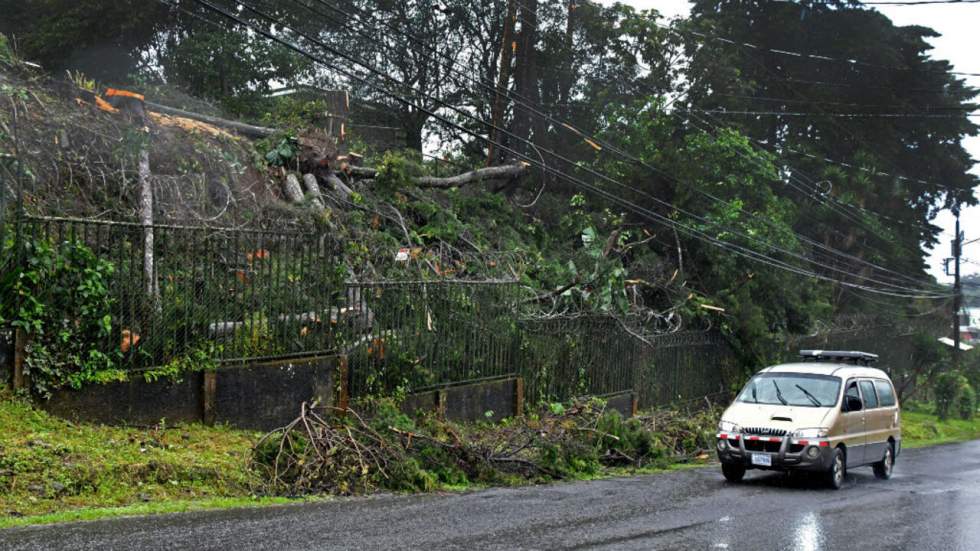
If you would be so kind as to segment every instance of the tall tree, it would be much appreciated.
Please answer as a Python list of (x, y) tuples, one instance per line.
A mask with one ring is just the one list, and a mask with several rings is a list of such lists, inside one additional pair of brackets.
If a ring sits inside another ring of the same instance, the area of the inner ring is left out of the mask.
[[(787, 184), (780, 191), (800, 205), (805, 215), (798, 220), (796, 230), (863, 259), (887, 265), (910, 276), (925, 277), (922, 246), (936, 243), (940, 229), (929, 225), (938, 208), (958, 203), (973, 204), (977, 178), (969, 172), (975, 162), (961, 145), (963, 137), (977, 134), (978, 128), (966, 115), (977, 92), (951, 73), (950, 63), (930, 58), (927, 39), (937, 34), (921, 26), (897, 27), (880, 12), (843, 2), (767, 2), (736, 0), (700, 0), (695, 2), (686, 35), (691, 63), (687, 78), (689, 95), (685, 99), (695, 126), (735, 126), (770, 149), (785, 155)], [(698, 110), (768, 113), (759, 115), (706, 115)], [(868, 267), (844, 261), (844, 266), (867, 273)], [(807, 57), (782, 53), (795, 52), (820, 57)], [(828, 158), (851, 166), (827, 163)], [(907, 116), (875, 116), (895, 113)]]

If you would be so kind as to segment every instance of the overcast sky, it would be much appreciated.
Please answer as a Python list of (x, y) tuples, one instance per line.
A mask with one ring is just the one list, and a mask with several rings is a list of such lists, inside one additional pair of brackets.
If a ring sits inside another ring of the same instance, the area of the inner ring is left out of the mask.
[[(980, 28), (980, 3), (948, 4), (910, 6), (881, 6), (877, 8), (899, 26), (920, 25), (932, 28), (943, 36), (929, 40), (934, 47), (932, 54), (933, 58), (949, 60), (958, 71), (980, 73), (980, 56), (975, 55), (980, 49), (977, 35)], [(945, 229), (948, 235), (943, 235), (941, 244), (932, 252), (930, 261), (931, 271), (941, 282), (952, 282), (942, 272), (942, 259), (950, 255), (949, 242), (953, 234), (954, 218), (947, 210), (937, 218), (936, 223)], [(687, 16), (689, 12), (689, 3), (685, 0), (619, 0), (640, 9), (656, 9), (667, 18)], [(967, 240), (980, 238), (980, 206), (963, 210), (961, 224)], [(980, 241), (966, 247), (964, 251), (964, 258), (975, 260), (975, 264), (963, 263), (963, 274), (980, 273)], [(965, 146), (975, 159), (980, 159), (980, 138), (975, 137), (966, 139)], [(966, 77), (974, 87), (980, 87), (980, 77)], [(980, 167), (975, 166), (974, 172), (980, 174)], [(599, 0), (603, 3), (611, 4), (611, 0)]]

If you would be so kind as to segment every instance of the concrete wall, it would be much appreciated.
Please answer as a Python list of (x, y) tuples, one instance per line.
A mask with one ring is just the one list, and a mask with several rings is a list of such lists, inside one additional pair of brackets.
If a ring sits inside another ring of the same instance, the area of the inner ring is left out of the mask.
[(460, 421), (491, 421), (495, 422), (523, 413), (523, 381), (518, 378), (500, 379), (445, 387), (439, 389), (408, 395), (402, 405), (402, 409), (407, 413), (413, 413), (421, 411), (438, 411), (448, 419)]
[(334, 383), (338, 369), (344, 363), (342, 358), (332, 356), (288, 361), (257, 363), (233, 367), (224, 367), (214, 372), (188, 374), (181, 382), (158, 381), (150, 384), (137, 374), (128, 382), (86, 386), (79, 390), (64, 389), (56, 392), (51, 399), (38, 401), (40, 406), (51, 413), (73, 420), (108, 424), (153, 425), (164, 419), (168, 422), (195, 422), (224, 423), (239, 428), (257, 430), (270, 430), (284, 425), (297, 417), (301, 402), (317, 400), (322, 404), (334, 404), (338, 398)]

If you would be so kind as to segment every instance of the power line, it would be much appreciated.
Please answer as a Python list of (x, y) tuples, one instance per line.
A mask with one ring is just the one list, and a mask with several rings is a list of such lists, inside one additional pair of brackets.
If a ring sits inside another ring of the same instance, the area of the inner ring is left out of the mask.
[[(837, 63), (843, 64), (853, 67), (866, 67), (897, 71), (914, 71), (937, 72), (962, 76), (980, 76), (978, 72), (964, 72), (935, 69), (919, 69), (907, 67), (899, 67), (867, 62), (861, 60), (849, 58), (843, 58), (765, 47), (750, 43), (692, 30), (681, 30), (677, 32), (684, 32), (707, 39), (711, 39), (761, 52), (768, 52), (778, 55), (813, 61)], [(657, 22), (653, 24), (666, 28), (667, 26)]]
[(960, 119), (964, 117), (980, 117), (980, 112), (969, 112), (955, 115), (926, 113), (856, 113), (824, 112), (820, 113), (808, 112), (780, 111), (760, 111), (726, 110), (715, 109), (706, 112), (716, 115), (753, 116), (776, 116), (799, 117), (822, 117), (845, 118), (892, 118), (897, 119), (908, 118)]
[[(622, 151), (594, 136), (589, 136), (565, 122), (559, 121), (526, 102), (515, 99), (515, 104), (524, 106), (534, 115), (547, 120), (552, 123), (566, 128), (580, 137), (584, 137), (597, 143), (632, 162), (642, 165), (653, 172), (668, 178), (676, 183), (681, 184), (674, 177), (643, 161)], [(901, 277), (915, 283), (921, 283), (913, 279), (848, 254), (829, 247), (798, 233), (794, 232), (797, 238), (834, 255), (850, 259), (882, 271), (895, 273)], [(453, 70), (457, 62), (420, 40), (416, 39), (419, 44), (437, 56), (445, 57)], [(297, 0), (292, 1), (335, 24), (340, 24), (341, 22)], [(318, 2), (345, 17), (345, 21), (350, 21), (355, 19), (352, 15), (328, 3), (324, 0), (315, 0)], [(500, 89), (468, 76), (464, 73), (460, 73), (463, 77), (496, 93)], [(716, 197), (701, 190), (695, 186), (694, 191), (714, 201), (727, 207), (728, 203)], [(393, 25), (385, 24), (389, 29), (405, 36), (412, 37), (410, 33), (405, 32)], [(376, 26), (365, 23), (358, 17), (356, 20), (367, 26), (377, 30)], [(519, 94), (507, 92), (507, 94), (522, 98)], [(739, 209), (744, 215), (752, 216), (743, 209)], [(374, 38), (363, 33), (357, 33), (370, 39)], [(770, 221), (764, 220), (767, 224), (772, 225)], [(663, 204), (663, 202), (651, 196), (654, 199)], [(860, 224), (859, 219), (853, 219)], [(531, 144), (522, 138), (525, 143)], [(550, 150), (544, 150), (552, 154)]]
[[(946, 295), (927, 294), (921, 289), (902, 288), (896, 289), (883, 289), (837, 279), (791, 265), (742, 246), (713, 237), (703, 232), (633, 203), (594, 185), (538, 162), (534, 159), (499, 143), (502, 150), (507, 150), (531, 165), (538, 165), (545, 170), (640, 215), (672, 227), (696, 238), (732, 252), (786, 271), (809, 277), (875, 293), (912, 298), (942, 298)], [(380, 85), (372, 83), (365, 78), (316, 56), (298, 46), (244, 20), (238, 16), (205, 0), (194, 0), (200, 5), (247, 28), (268, 39), (276, 42), (299, 54), (379, 91), (408, 106), (419, 110), (440, 122), (478, 139), (490, 142), (487, 138), (450, 121), (444, 117)], [(339, 57), (346, 59), (364, 67), (369, 72), (378, 73), (378, 70), (314, 39), (299, 33), (307, 39)], [(585, 171), (632, 190), (624, 184), (585, 167)], [(275, 18), (270, 18), (279, 27), (296, 31)], [(466, 114), (442, 102), (445, 106), (462, 114)], [(385, 78), (400, 83), (397, 79), (381, 74)], [(248, 7), (244, 2), (236, 2), (239, 6)], [(441, 101), (428, 94), (423, 94), (433, 100)], [(849, 272), (848, 275), (869, 279)], [(769, 248), (775, 248), (771, 243)]]
[(939, 4), (965, 4), (980, 3), (980, 0), (918, 0), (905, 2), (893, 1), (880, 1), (871, 0), (867, 1), (859, 1), (858, 4), (867, 5), (907, 6), (930, 5)]
[[(922, 283), (909, 277), (887, 269), (848, 254), (828, 247), (805, 236), (794, 232), (795, 235), (801, 240), (809, 243), (820, 249), (830, 252), (834, 255), (847, 258), (883, 271), (894, 273), (900, 277), (916, 283)], [(654, 172), (664, 176), (679, 184), (681, 183), (672, 176), (646, 163), (640, 159), (633, 157), (626, 153), (613, 148), (615, 153), (631, 161), (644, 166)], [(540, 112), (535, 108), (525, 103), (524, 106), (529, 107), (534, 114), (547, 119), (554, 123), (560, 123), (545, 113)], [(709, 194), (695, 187), (694, 190), (700, 194), (707, 197), (712, 200), (721, 204), (730, 205), (720, 199)], [(561, 125), (581, 136), (584, 134), (566, 123), (561, 123)], [(611, 148), (614, 147), (601, 141), (599, 138), (593, 136), (589, 138), (600, 143), (605, 147)], [(405, 34), (396, 27), (392, 25), (386, 25), (391, 29), (401, 34)], [(469, 79), (480, 84), (489, 89), (491, 86), (482, 82), (478, 82), (474, 79)], [(347, 16), (347, 20), (350, 20), (350, 14), (347, 14), (341, 10), (334, 8), (335, 11), (341, 11), (342, 14)], [(426, 45), (421, 44), (438, 55), (440, 52), (433, 50)], [(320, 3), (329, 6), (324, 0), (316, 0)], [(750, 216), (750, 214), (741, 209), (738, 209), (743, 213)], [(450, 59), (448, 63), (455, 65), (454, 60)], [(855, 219), (859, 224), (862, 220)], [(521, 139), (526, 143), (530, 143), (525, 140)], [(322, 12), (315, 12), (318, 13), (322, 15)], [(519, 97), (519, 94), (513, 94)], [(520, 104), (520, 101), (514, 102)], [(771, 247), (771, 244), (765, 243)], [(632, 191), (637, 192), (634, 188)], [(337, 22), (331, 18), (333, 22)], [(692, 216), (690, 213), (685, 213)], [(299, 3), (297, 0), (293, 1)], [(650, 194), (643, 194), (648, 196)], [(484, 123), (487, 121), (481, 121)], [(656, 198), (650, 197), (656, 200)], [(372, 27), (372, 25), (367, 25)], [(549, 153), (554, 153), (549, 151)]]

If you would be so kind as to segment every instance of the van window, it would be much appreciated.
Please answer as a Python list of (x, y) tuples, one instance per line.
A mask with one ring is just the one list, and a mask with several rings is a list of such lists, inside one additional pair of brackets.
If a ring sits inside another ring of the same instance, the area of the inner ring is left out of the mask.
[(861, 401), (861, 398), (857, 383), (853, 381), (849, 383), (845, 392), (845, 396), (844, 405), (848, 404), (847, 403), (847, 398), (853, 397), (860, 401)]
[(894, 390), (892, 386), (888, 381), (882, 380), (875, 380), (874, 382), (882, 407), (892, 407), (896, 405), (896, 400)]
[(763, 373), (752, 378), (740, 394), (738, 401), (747, 403), (773, 405), (784, 405), (800, 407), (832, 407), (837, 404), (841, 382), (841, 378), (825, 375), (781, 372), (777, 373)]
[(878, 400), (873, 382), (868, 380), (863, 380), (859, 382), (866, 409), (873, 409), (878, 407)]

